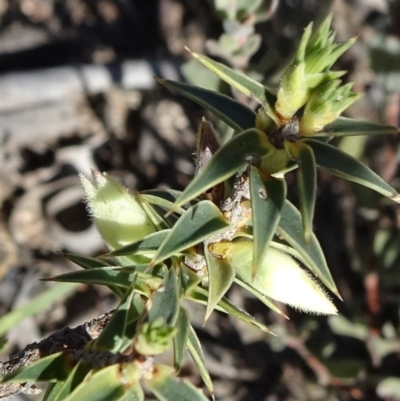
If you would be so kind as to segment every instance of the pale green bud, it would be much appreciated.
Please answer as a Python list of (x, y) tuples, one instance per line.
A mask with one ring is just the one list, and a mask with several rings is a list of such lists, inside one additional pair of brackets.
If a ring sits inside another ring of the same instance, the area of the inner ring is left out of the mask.
[(91, 180), (87, 179), (84, 175), (80, 175), (81, 182), (85, 193), (85, 199), (92, 217), (100, 234), (109, 247), (113, 250), (118, 249), (128, 244), (141, 239), (157, 230), (147, 215), (140, 202), (137, 195), (133, 195), (125, 188), (109, 175), (105, 173), (101, 173), (93, 170)]
[(320, 284), (308, 273), (289, 255), (275, 249), (269, 248), (262, 262), (257, 268), (256, 275), (252, 276), (253, 243), (249, 241), (242, 241), (233, 243), (217, 243), (210, 245), (210, 251), (229, 261), (235, 269), (238, 276), (244, 281), (252, 286), (261, 293), (275, 300), (289, 305), (302, 311), (312, 313), (324, 315), (337, 314), (337, 310)]
[(135, 337), (134, 342), (134, 346), (137, 352), (143, 355), (156, 355), (161, 353), (167, 350), (170, 346), (170, 342), (173, 337), (176, 333), (176, 329), (172, 327), (166, 325), (164, 319), (160, 317), (151, 323), (145, 323), (140, 326), (138, 332)]
[(281, 81), (278, 91), (276, 104), (275, 106), (278, 116), (283, 124), (289, 121), (294, 115), (307, 101), (309, 93), (305, 71), (305, 62), (299, 62), (301, 63), (291, 65), (286, 69)]
[(316, 88), (312, 93), (309, 100), (306, 105), (303, 115), (300, 119), (300, 130), (301, 136), (310, 136), (322, 130), (324, 126), (332, 122), (338, 118), (341, 113), (362, 96), (362, 95), (351, 91), (353, 84), (351, 83), (341, 86), (341, 80), (334, 80)]
[(263, 108), (260, 108), (257, 113), (256, 118), (256, 128), (266, 133), (275, 128), (276, 128), (276, 125), (274, 121), (266, 112)]
[(261, 166), (261, 170), (270, 174), (275, 174), (285, 169), (290, 158), (290, 157), (285, 149), (277, 149), (273, 153), (262, 159)]

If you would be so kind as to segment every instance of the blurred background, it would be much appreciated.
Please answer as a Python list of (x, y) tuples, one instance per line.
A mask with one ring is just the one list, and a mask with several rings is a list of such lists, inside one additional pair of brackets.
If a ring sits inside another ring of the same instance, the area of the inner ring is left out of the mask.
[[(400, 126), (400, 0), (7, 0), (0, 1), (0, 317), (8, 317), (17, 308), (36, 305), (30, 300), (52, 287), (38, 280), (77, 269), (61, 252), (97, 255), (106, 251), (82, 204), (78, 173), (90, 174), (90, 169), (114, 172), (132, 191), (164, 186), (182, 190), (194, 174), (193, 158), (197, 126), (205, 112), (190, 101), (170, 93), (154, 81), (153, 76), (179, 80), (224, 92), (254, 107), (252, 101), (233, 91), (191, 59), (183, 47), (218, 59), (271, 86), (276, 85), (306, 25), (312, 20), (317, 25), (331, 12), (338, 42), (359, 35), (357, 43), (340, 59), (337, 68), (349, 70), (344, 80), (356, 83), (355, 90), (366, 94), (346, 114), (351, 117)], [(204, 309), (192, 305), (190, 311), (206, 353), (207, 365), (213, 376), (217, 401), (301, 401), (400, 400), (400, 207), (375, 193), (329, 175), (320, 173), (315, 228), (334, 278), (343, 297), (343, 303), (335, 299), (340, 315), (330, 318), (310, 316), (282, 307), (291, 320), (285, 320), (239, 289), (231, 288), (230, 299), (268, 325), (277, 338), (215, 312), (203, 328)], [(76, 285), (57, 292), (28, 317), (8, 331), (0, 360), (66, 325), (73, 327), (112, 309), (118, 300), (105, 288)], [(372, 138), (352, 137), (336, 142), (340, 148), (363, 161), (399, 191), (399, 135)], [(188, 358), (181, 374), (201, 386), (199, 376)], [(292, 201), (296, 202), (295, 180), (288, 174)], [(222, 135), (228, 129), (212, 119)], [(40, 399), (23, 394), (19, 400)]]

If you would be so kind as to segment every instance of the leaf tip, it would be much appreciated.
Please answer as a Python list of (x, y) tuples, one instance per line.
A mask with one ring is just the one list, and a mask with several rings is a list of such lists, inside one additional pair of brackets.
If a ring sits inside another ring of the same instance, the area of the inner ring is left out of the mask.
[(389, 198), (391, 199), (397, 203), (400, 203), (400, 194), (396, 193), (394, 194)]

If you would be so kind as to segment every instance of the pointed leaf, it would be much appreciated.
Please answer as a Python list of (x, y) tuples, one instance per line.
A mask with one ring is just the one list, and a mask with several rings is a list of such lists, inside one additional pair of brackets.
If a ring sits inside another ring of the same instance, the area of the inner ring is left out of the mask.
[(153, 252), (159, 249), (161, 245), (169, 234), (172, 229), (165, 229), (167, 230), (158, 231), (147, 236), (143, 239), (127, 245), (122, 247), (107, 254), (103, 256), (106, 257), (127, 256), (129, 255), (142, 254), (148, 252)]
[(222, 259), (219, 259), (210, 253), (206, 246), (204, 252), (207, 264), (209, 282), (208, 299), (206, 313), (204, 321), (208, 319), (217, 304), (222, 298), (230, 287), (235, 277), (235, 271), (229, 263)]
[(395, 134), (399, 132), (399, 128), (391, 126), (368, 122), (368, 121), (357, 120), (343, 117), (340, 117), (333, 122), (325, 126), (322, 131), (313, 134), (313, 136), (343, 136), (366, 135), (374, 135)]
[(177, 332), (173, 339), (174, 351), (174, 367), (177, 373), (180, 371), (185, 354), (186, 349), (189, 330), (190, 323), (188, 313), (183, 307), (180, 307), (178, 317), (175, 325)]
[(255, 275), (257, 268), (263, 259), (276, 230), (280, 218), (280, 214), (286, 197), (286, 181), (273, 178), (268, 178), (263, 182), (260, 176), (260, 171), (255, 167), (251, 165), (250, 174), (250, 188), (253, 222), (254, 246), (253, 251), (252, 274)]
[(255, 112), (243, 104), (229, 97), (222, 94), (195, 86), (169, 80), (157, 79), (158, 82), (164, 85), (169, 89), (190, 99), (215, 115), (236, 131), (240, 132), (247, 129), (254, 127), (256, 116)]
[(222, 214), (216, 205), (209, 201), (202, 201), (188, 209), (180, 218), (171, 230), (169, 234), (159, 249), (151, 264), (152, 265), (156, 264), (193, 246), (203, 241), (213, 235), (223, 231), (229, 226), (229, 222)]
[(189, 292), (190, 292), (192, 288), (193, 288), (199, 284), (202, 278), (193, 271), (183, 264), (181, 264), (181, 268), (179, 274), (179, 286), (181, 289), (182, 295), (184, 295)]
[(341, 299), (328, 267), (323, 253), (319, 243), (316, 237), (312, 232), (309, 245), (306, 243), (304, 239), (302, 222), (300, 213), (287, 199), (283, 208), (280, 221), (278, 225), (277, 232), (282, 236), (284, 240), (297, 250), (302, 257), (307, 261), (307, 267), (322, 281), (324, 285)]
[(273, 301), (264, 294), (263, 294), (252, 286), (250, 283), (247, 283), (240, 278), (237, 277), (235, 280), (236, 283), (249, 292), (259, 299), (262, 302), (269, 308), (280, 315), (286, 317), (284, 318), (289, 319), (274, 303)]
[(214, 391), (213, 384), (209, 373), (207, 368), (206, 368), (204, 355), (202, 349), (201, 344), (195, 331), (191, 324), (189, 326), (189, 330), (188, 334), (187, 347), (190, 354), (197, 368), (204, 383), (212, 395), (213, 397)]
[(45, 393), (43, 397), (42, 401), (56, 401), (56, 398), (62, 389), (65, 383), (61, 381), (53, 383), (49, 383)]
[(251, 129), (242, 132), (236, 135), (223, 145), (213, 156), (198, 175), (194, 178), (176, 202), (174, 208), (182, 205), (232, 176), (246, 165), (250, 161), (253, 156), (265, 157), (275, 149), (268, 139), (266, 134), (257, 129)]
[(190, 383), (187, 381), (174, 377), (174, 373), (173, 368), (163, 365), (156, 365), (152, 374), (152, 378), (144, 381), (157, 398), (160, 401), (208, 401), (204, 394)]
[(44, 401), (61, 401), (72, 393), (77, 386), (82, 382), (89, 371), (89, 367), (80, 359), (64, 383), (60, 382), (56, 384), (63, 384), (57, 393), (54, 392), (54, 396), (51, 398), (46, 394)]
[(335, 147), (328, 144), (317, 141), (309, 140), (304, 141), (313, 149), (318, 167), (328, 170), (331, 173), (338, 176), (357, 183), (372, 189), (381, 194), (393, 200), (398, 203), (400, 203), (400, 196), (395, 189), (388, 184), (369, 168), (351, 156), (343, 152)]
[(125, 294), (117, 308), (114, 312), (110, 320), (101, 332), (98, 338), (96, 339), (92, 348), (94, 350), (108, 350), (115, 353), (124, 351), (121, 347), (124, 343), (124, 337), (128, 318), (130, 310), (133, 306), (134, 286), (135, 283), (132, 283), (131, 287)]
[(317, 177), (316, 170), (316, 163), (313, 150), (303, 142), (299, 141), (295, 143), (285, 141), (285, 146), (291, 156), (296, 159), (299, 167), (297, 170), (297, 180), (300, 203), (300, 208), (301, 212), (306, 243), (309, 244), (311, 234), (313, 230), (312, 226), (316, 200)]
[(173, 267), (171, 267), (168, 273), (162, 282), (161, 287), (153, 294), (151, 306), (148, 317), (148, 322), (153, 322), (160, 317), (164, 319), (165, 323), (170, 326), (174, 326), (179, 312), (179, 298), (178, 281), (177, 276)]
[(62, 274), (42, 281), (72, 282), (77, 283), (94, 284), (110, 286), (115, 286), (121, 288), (128, 289), (132, 281), (133, 274), (120, 271), (116, 270), (116, 267), (107, 267), (105, 268), (96, 268), (89, 270), (85, 270)]
[(39, 312), (49, 305), (73, 292), (77, 287), (76, 285), (68, 284), (58, 284), (53, 286), (39, 295), (29, 301), (29, 303), (6, 314), (0, 318), (0, 336), (4, 335), (9, 330), (22, 320)]
[(265, 86), (241, 73), (230, 68), (203, 55), (191, 52), (192, 55), (202, 64), (207, 68), (218, 76), (224, 81), (247, 96), (258, 99), (262, 104), (266, 106), (268, 105), (272, 107), (275, 103), (275, 97)]
[[(76, 254), (70, 254), (66, 253), (68, 254), (64, 254), (68, 259), (74, 263), (75, 263), (84, 269), (89, 269), (103, 267), (110, 266), (110, 264), (107, 260), (103, 260), (99, 258), (94, 258)], [(119, 288), (118, 287), (108, 286), (116, 295), (120, 297), (123, 295), (123, 291)]]
[(140, 373), (133, 363), (127, 363), (122, 365), (116, 364), (103, 368), (86, 377), (84, 381), (67, 397), (62, 401), (120, 401), (128, 391), (137, 386), (140, 375)]
[[(251, 315), (237, 306), (231, 303), (228, 299), (224, 297), (219, 302), (214, 309), (223, 312), (240, 320), (246, 323), (254, 326), (258, 328), (267, 333), (272, 333), (266, 326), (259, 322)], [(191, 293), (186, 295), (185, 298), (202, 304), (207, 306), (208, 298), (208, 292), (200, 287), (195, 287)]]
[(28, 382), (35, 382), (46, 381), (44, 382), (62, 381), (66, 380), (70, 372), (71, 363), (71, 359), (69, 355), (65, 353), (56, 353), (40, 359), (31, 364), (8, 375), (0, 379), (0, 383), (21, 382), (19, 383)]

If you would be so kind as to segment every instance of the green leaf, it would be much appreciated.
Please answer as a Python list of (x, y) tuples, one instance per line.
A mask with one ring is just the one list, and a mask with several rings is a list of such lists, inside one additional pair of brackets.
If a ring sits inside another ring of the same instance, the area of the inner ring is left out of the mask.
[(61, 401), (72, 393), (77, 386), (82, 382), (89, 371), (88, 367), (81, 359), (75, 366), (65, 382), (58, 382), (54, 384), (52, 382), (52, 389), (47, 391), (43, 401)]
[(225, 95), (195, 86), (169, 80), (157, 79), (158, 82), (164, 85), (169, 89), (186, 97), (208, 110), (236, 131), (240, 132), (247, 129), (254, 127), (256, 116), (255, 112), (243, 104)]
[(177, 332), (173, 339), (174, 353), (174, 367), (177, 372), (180, 371), (185, 354), (186, 349), (189, 330), (190, 323), (188, 314), (185, 308), (180, 307), (178, 317), (175, 326)]
[(143, 239), (127, 245), (120, 248), (109, 253), (104, 255), (104, 257), (112, 257), (133, 255), (138, 254), (142, 254), (148, 252), (153, 252), (159, 249), (161, 245), (169, 234), (172, 229), (165, 229), (167, 230), (158, 231), (154, 233), (150, 234)]
[(173, 368), (163, 365), (156, 365), (151, 379), (144, 380), (147, 385), (157, 398), (158, 400), (163, 401), (208, 401), (202, 392), (187, 381), (174, 377), (174, 373)]
[(385, 125), (359, 120), (352, 119), (350, 118), (340, 117), (333, 122), (325, 126), (322, 131), (313, 134), (313, 136), (343, 136), (366, 135), (374, 135), (395, 134), (399, 132), (399, 128), (397, 127)]
[(74, 271), (74, 272), (62, 274), (51, 278), (46, 279), (43, 281), (71, 282), (77, 283), (94, 284), (110, 286), (114, 286), (125, 289), (129, 288), (132, 281), (133, 274), (117, 270), (119, 268), (113, 267), (106, 267), (104, 268), (94, 268), (90, 270)]
[[(70, 254), (66, 253), (68, 254), (64, 254), (69, 260), (86, 270), (89, 269), (104, 267), (110, 266), (110, 264), (107, 260), (103, 260), (99, 258), (94, 258), (76, 254)], [(109, 286), (110, 290), (120, 297), (123, 295), (123, 291), (117, 287)]]
[(181, 268), (179, 274), (179, 287), (181, 288), (183, 295), (191, 291), (192, 287), (193, 288), (199, 284), (201, 280), (201, 277), (194, 272), (185, 265), (181, 263)]
[(274, 235), (279, 221), (281, 212), (286, 196), (286, 181), (273, 178), (269, 178), (262, 180), (260, 176), (260, 171), (255, 167), (251, 165), (250, 174), (250, 190), (253, 221), (254, 246), (253, 250), (252, 273), (254, 276), (265, 255), (267, 250)]
[(296, 159), (299, 167), (297, 170), (297, 180), (300, 203), (300, 208), (302, 217), (304, 232), (304, 236), (307, 244), (309, 244), (311, 234), (313, 230), (312, 226), (316, 200), (317, 179), (316, 168), (316, 163), (312, 148), (303, 142), (299, 141), (295, 143), (285, 141), (285, 146), (291, 156)]
[(318, 167), (324, 169), (337, 176), (362, 185), (372, 189), (400, 204), (400, 196), (397, 191), (379, 177), (379, 176), (366, 166), (351, 156), (328, 144), (312, 140), (305, 140), (304, 142), (306, 143), (313, 149)]
[(206, 368), (204, 355), (201, 346), (201, 344), (194, 329), (190, 324), (188, 334), (187, 347), (190, 354), (197, 368), (204, 383), (210, 392), (213, 398), (214, 390), (212, 381), (209, 373), (207, 368)]
[(238, 278), (235, 278), (235, 282), (243, 288), (255, 296), (269, 308), (280, 315), (286, 317), (284, 318), (289, 319), (275, 304), (273, 301), (264, 294), (263, 294), (252, 286), (251, 284), (244, 281), (240, 278), (236, 277)]
[(123, 397), (118, 400), (119, 401), (144, 401), (144, 392), (140, 384), (141, 383), (136, 383), (129, 389), (131, 390), (126, 391)]
[(218, 207), (210, 201), (202, 201), (188, 209), (180, 218), (174, 226), (154, 257), (150, 265), (154, 265), (191, 247), (203, 241), (213, 235), (223, 231), (229, 226), (229, 222), (222, 214)]
[(208, 297), (207, 307), (204, 321), (207, 321), (212, 312), (217, 304), (222, 298), (230, 287), (235, 277), (235, 271), (231, 264), (224, 260), (216, 258), (209, 251), (206, 246), (204, 252), (207, 264), (209, 282)]
[(25, 305), (6, 314), (0, 318), (0, 337), (25, 318), (35, 314), (62, 298), (65, 297), (74, 291), (77, 287), (76, 285), (66, 284), (53, 285), (53, 286), (41, 294), (32, 299)]
[(170, 326), (174, 326), (178, 317), (180, 302), (178, 284), (178, 280), (174, 268), (171, 266), (160, 287), (152, 296), (151, 308), (149, 312), (148, 319), (149, 322), (153, 322), (160, 317), (164, 319), (165, 323)]
[(258, 99), (264, 106), (269, 106), (273, 107), (275, 103), (275, 97), (265, 86), (241, 73), (230, 68), (203, 55), (191, 52), (192, 55), (202, 64), (207, 68), (218, 76), (224, 81), (247, 96), (249, 97)]
[(232, 176), (246, 165), (250, 161), (253, 156), (265, 157), (275, 149), (268, 139), (267, 135), (263, 132), (257, 129), (251, 129), (242, 132), (236, 135), (223, 145), (213, 156), (200, 172), (191, 182), (176, 202), (174, 208), (182, 205)]
[[(244, 322), (248, 324), (252, 325), (258, 328), (267, 333), (272, 333), (266, 326), (259, 322), (252, 316), (245, 311), (230, 302), (229, 300), (224, 297), (219, 302), (214, 309), (223, 312)], [(190, 293), (185, 296), (185, 298), (204, 305), (207, 305), (208, 299), (208, 292), (200, 287), (195, 287)]]
[(277, 231), (283, 238), (289, 244), (298, 251), (301, 256), (305, 259), (310, 270), (322, 281), (324, 285), (341, 299), (340, 295), (331, 275), (321, 248), (316, 236), (312, 233), (311, 235), (309, 244), (307, 244), (304, 237), (301, 216), (299, 212), (287, 199), (283, 208), (280, 221), (278, 225)]
[(103, 368), (86, 377), (84, 381), (67, 397), (61, 401), (120, 401), (125, 395), (129, 391), (137, 386), (140, 374), (134, 364), (130, 363), (127, 363), (122, 365), (116, 364)]
[(97, 350), (108, 350), (114, 353), (123, 352), (122, 346), (125, 345), (125, 334), (128, 318), (131, 315), (130, 310), (134, 306), (133, 302), (135, 282), (133, 282), (130, 289), (126, 291), (117, 308), (114, 312), (110, 320), (101, 332), (99, 336), (94, 343), (92, 349)]
[(70, 373), (69, 369), (71, 365), (71, 359), (69, 355), (64, 353), (56, 353), (40, 359), (30, 365), (16, 371), (0, 379), (0, 383), (21, 382), (19, 383), (28, 382), (38, 382), (43, 381), (48, 382), (61, 381), (65, 381)]

